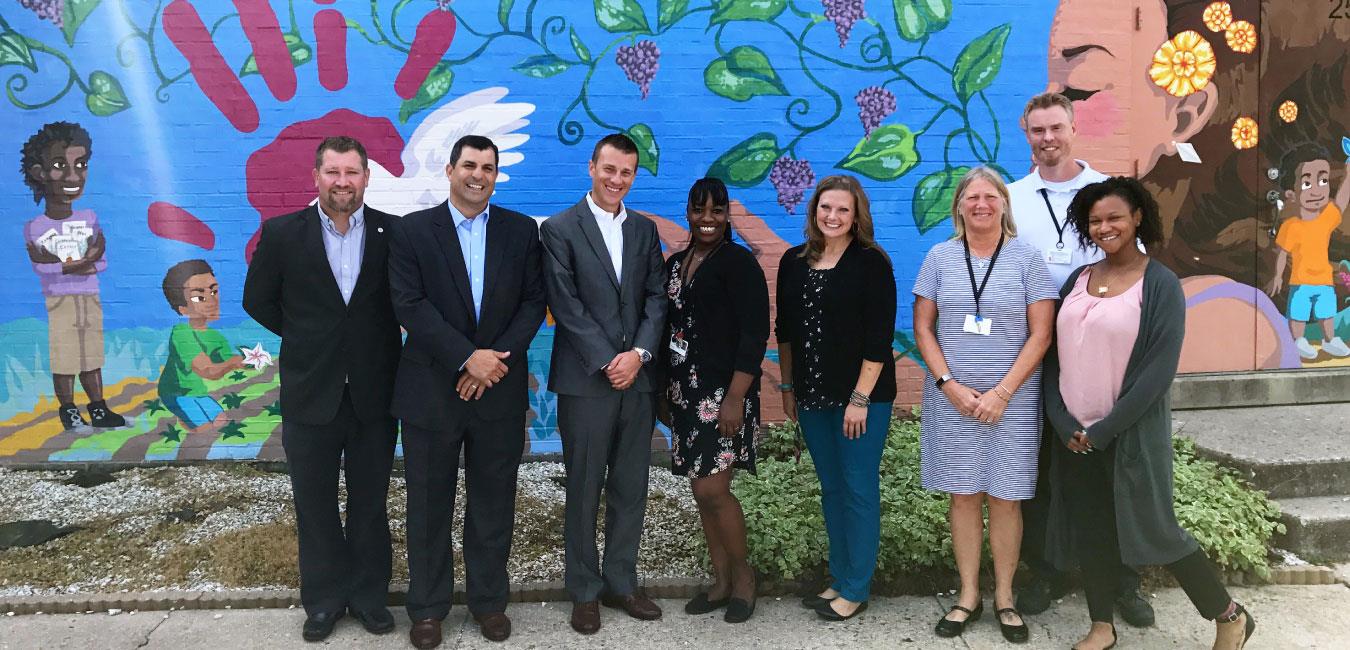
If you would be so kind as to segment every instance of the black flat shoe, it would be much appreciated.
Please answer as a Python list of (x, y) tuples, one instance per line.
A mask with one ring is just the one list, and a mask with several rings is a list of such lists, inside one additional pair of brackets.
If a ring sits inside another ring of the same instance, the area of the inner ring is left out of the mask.
[(302, 636), (305, 641), (312, 642), (323, 641), (331, 635), (338, 620), (344, 616), (345, 611), (341, 610), (335, 612), (319, 612), (307, 617), (302, 627)]
[(865, 611), (869, 605), (867, 601), (862, 601), (850, 615), (841, 615), (830, 606), (830, 601), (826, 601), (825, 605), (815, 610), (819, 617), (826, 620), (836, 622), (848, 620), (857, 616)]
[[(995, 610), (1003, 637), (1008, 641), (1012, 643), (1026, 643), (1029, 639), (1029, 630), (1022, 615), (1014, 608), (1008, 607)], [(1005, 613), (1014, 615), (1021, 619), (1023, 623), (1016, 625), (1010, 625), (1003, 622), (1002, 617)]]
[(732, 597), (727, 607), (727, 610), (724, 615), (724, 622), (733, 624), (746, 622), (753, 615), (755, 608), (756, 602), (753, 598), (748, 602), (739, 598)]
[(967, 618), (961, 621), (956, 621), (948, 619), (944, 616), (935, 627), (935, 632), (939, 637), (949, 638), (960, 636), (968, 624), (978, 620), (983, 612), (983, 605), (982, 601), (972, 610), (957, 604), (949, 608), (948, 615), (953, 611), (962, 611), (968, 614)]
[(684, 609), (685, 613), (689, 615), (700, 615), (709, 613), (728, 606), (731, 599), (729, 596), (720, 599), (712, 600), (708, 598), (708, 592), (701, 592), (685, 604)]
[(803, 608), (813, 610), (817, 610), (822, 606), (827, 604), (833, 599), (827, 599), (815, 594), (814, 594), (803, 597), (800, 602)]
[(365, 611), (349, 608), (350, 613), (360, 622), (367, 632), (374, 634), (384, 634), (393, 631), (395, 627), (394, 618), (387, 608), (380, 607)]

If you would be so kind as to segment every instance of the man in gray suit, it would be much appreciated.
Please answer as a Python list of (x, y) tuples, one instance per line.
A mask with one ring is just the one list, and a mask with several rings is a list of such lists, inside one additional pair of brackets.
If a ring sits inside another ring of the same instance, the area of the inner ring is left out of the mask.
[[(558, 420), (567, 474), (565, 529), (565, 585), (574, 602), (570, 625), (581, 634), (593, 634), (601, 628), (598, 601), (643, 620), (658, 619), (662, 611), (637, 586), (636, 565), (647, 496), (650, 449), (655, 418), (653, 392), (658, 388), (651, 363), (664, 329), (667, 309), (661, 248), (654, 222), (628, 210), (623, 203), (637, 172), (638, 152), (634, 142), (620, 133), (599, 140), (588, 163), (592, 189), (582, 201), (546, 220), (541, 226), (547, 303), (557, 324), (548, 387), (558, 395)], [(595, 528), (602, 487), (607, 491), (604, 566), (600, 565)]]

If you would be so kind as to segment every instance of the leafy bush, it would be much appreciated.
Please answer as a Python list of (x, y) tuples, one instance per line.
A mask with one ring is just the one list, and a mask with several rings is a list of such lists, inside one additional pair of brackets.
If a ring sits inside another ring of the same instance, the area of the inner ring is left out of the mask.
[[(794, 459), (795, 424), (769, 426), (758, 446), (757, 474), (738, 473), (733, 489), (745, 512), (751, 564), (769, 576), (792, 580), (819, 570), (825, 563), (829, 549), (819, 502), (820, 489), (809, 454), (803, 447), (799, 462)], [(1239, 478), (1235, 472), (1196, 456), (1194, 442), (1185, 438), (1175, 438), (1175, 497), (1178, 520), (1190, 531), (1220, 568), (1267, 574), (1266, 553), (1272, 534), (1284, 531), (1274, 504)], [(876, 577), (882, 582), (931, 569), (954, 567), (947, 516), (947, 495), (922, 489), (920, 479), (919, 422), (893, 418), (881, 465), (881, 538)]]

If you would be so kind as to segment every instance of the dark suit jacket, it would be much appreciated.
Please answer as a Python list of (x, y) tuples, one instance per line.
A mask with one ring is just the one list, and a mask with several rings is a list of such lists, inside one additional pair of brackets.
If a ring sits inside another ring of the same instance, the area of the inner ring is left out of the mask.
[[(528, 216), (491, 204), (487, 224), (481, 321), (475, 318), (471, 286), (454, 223), (446, 203), (406, 215), (395, 228), (390, 250), (389, 273), (395, 313), (408, 334), (395, 386), (393, 412), (396, 417), (424, 429), (438, 429), (468, 409), (485, 419), (521, 417), (527, 406), (528, 377), (527, 350), (544, 317), (545, 299), (541, 273), (541, 253), (536, 222)], [(499, 384), (486, 390), (480, 400), (465, 402), (454, 391), (461, 367), (477, 348), (508, 352), (508, 373)]]
[(360, 273), (349, 304), (344, 304), (323, 245), (321, 218), (315, 205), (303, 210), (268, 220), (262, 225), (260, 239), (248, 269), (242, 306), (253, 319), (282, 338), (279, 362), (283, 418), (299, 423), (319, 426), (332, 421), (338, 410), (346, 379), (350, 384), (351, 398), (358, 417), (368, 422), (387, 417), (401, 341), (390, 298), (387, 271), (389, 228), (395, 217), (366, 206), (364, 212), (365, 243)]
[[(622, 282), (617, 279), (607, 248), (585, 197), (574, 206), (547, 219), (540, 228), (544, 252), (545, 285), (549, 307), (557, 325), (551, 361), (549, 389), (561, 395), (600, 397), (614, 391), (602, 369), (619, 353), (638, 346), (658, 356), (667, 309), (661, 248), (655, 223), (630, 209), (623, 225), (623, 259)], [(652, 362), (642, 367), (632, 388), (649, 393), (657, 388)]]

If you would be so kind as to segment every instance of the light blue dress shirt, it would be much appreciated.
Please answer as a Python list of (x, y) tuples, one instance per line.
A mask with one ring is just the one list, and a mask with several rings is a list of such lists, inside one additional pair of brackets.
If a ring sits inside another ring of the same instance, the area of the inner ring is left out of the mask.
[(329, 265), (340, 290), (344, 303), (348, 304), (358, 279), (363, 258), (365, 233), (364, 224), (364, 206), (359, 207), (350, 218), (348, 231), (344, 234), (339, 233), (330, 217), (316, 204), (321, 220), (324, 246)]
[(467, 218), (454, 207), (453, 203), (447, 202), (454, 224), (465, 266), (468, 272), (475, 312), (475, 320), (480, 319), (484, 285), (487, 225), (489, 214), (488, 208), (471, 219)]

